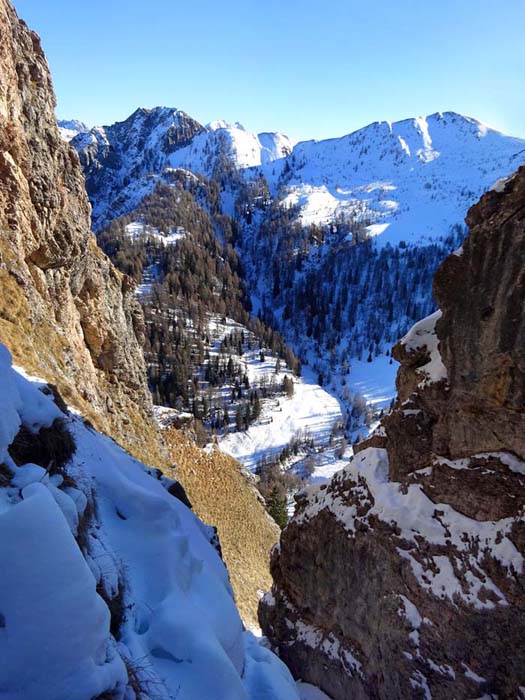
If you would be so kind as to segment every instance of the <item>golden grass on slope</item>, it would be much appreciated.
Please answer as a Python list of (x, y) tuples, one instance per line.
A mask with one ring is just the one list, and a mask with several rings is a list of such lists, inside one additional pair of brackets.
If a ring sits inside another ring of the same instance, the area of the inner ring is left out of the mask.
[(165, 431), (164, 437), (175, 466), (172, 475), (182, 483), (193, 505), (194, 511), (203, 521), (217, 526), (224, 559), (228, 569), (238, 608), (245, 623), (258, 626), (257, 617), (257, 608), (260, 592), (269, 590), (272, 582), (269, 570), (269, 556), (272, 546), (278, 541), (280, 530), (268, 515), (255, 490), (241, 471), (242, 467), (237, 461), (216, 449), (209, 453), (200, 449), (178, 430), (170, 429)]

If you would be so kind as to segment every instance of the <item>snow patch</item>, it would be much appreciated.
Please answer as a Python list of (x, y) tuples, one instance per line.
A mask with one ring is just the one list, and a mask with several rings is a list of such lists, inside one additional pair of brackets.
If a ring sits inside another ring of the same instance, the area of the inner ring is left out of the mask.
[(425, 348), (428, 350), (430, 357), (429, 362), (415, 370), (420, 374), (426, 378), (418, 385), (422, 386), (427, 383), (433, 383), (448, 379), (447, 371), (442, 361), (438, 346), (439, 342), (435, 328), (437, 321), (441, 318), (442, 312), (439, 310), (416, 323), (406, 335), (400, 341), (406, 348), (409, 353)]

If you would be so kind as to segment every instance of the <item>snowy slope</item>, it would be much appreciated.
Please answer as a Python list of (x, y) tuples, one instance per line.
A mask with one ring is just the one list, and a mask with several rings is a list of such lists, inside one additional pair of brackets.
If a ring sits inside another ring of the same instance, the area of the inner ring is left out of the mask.
[[(294, 395), (289, 398), (284, 396), (264, 403), (260, 419), (246, 430), (229, 434), (220, 441), (221, 449), (237, 459), (250, 469), (254, 471), (261, 457), (277, 455), (296, 437), (313, 438), (319, 451), (328, 447), (333, 427), (342, 421), (342, 413), (339, 401), (316, 383), (312, 371), (305, 367), (302, 378), (294, 378)], [(257, 376), (265, 375), (271, 378), (274, 373), (275, 358), (266, 363), (260, 363), (254, 358), (247, 360), (247, 367), (251, 385), (256, 385)], [(289, 371), (281, 371), (278, 378), (282, 381), (285, 372), (290, 376)], [(332, 469), (342, 468), (342, 464)]]
[[(43, 386), (29, 381), (12, 369), (9, 353), (0, 345), (0, 447), (2, 467), (0, 474), (0, 598), (2, 602), (0, 618), (0, 700), (91, 700), (98, 696), (130, 700), (139, 694), (145, 700), (249, 700), (298, 700), (298, 693), (289, 672), (278, 659), (243, 630), (224, 565), (210, 542), (211, 531), (167, 490), (171, 482), (136, 461), (110, 440), (87, 426), (81, 418), (61, 411)], [(18, 459), (18, 467), (9, 451), (21, 427), (25, 428), (24, 450), (42, 428), (52, 429), (56, 446), (68, 435), (74, 442), (75, 453), (62, 465), (51, 460), (44, 467)]]
[(88, 132), (89, 128), (86, 124), (81, 121), (77, 120), (59, 120), (57, 122), (60, 135), (62, 139), (69, 142), (79, 134)]
[[(220, 449), (235, 458), (251, 471), (256, 471), (262, 460), (277, 459), (282, 451), (295, 440), (303, 446), (309, 439), (314, 441), (314, 450), (300, 449), (297, 454), (289, 457), (283, 467), (303, 475), (302, 466), (305, 458), (312, 462), (313, 472), (307, 476), (309, 481), (318, 482), (327, 480), (347, 463), (339, 455), (341, 443), (342, 407), (338, 399), (319, 385), (310, 367), (303, 367), (301, 377), (296, 377), (280, 360), (280, 370), (276, 372), (277, 357), (272, 354), (269, 348), (264, 349), (264, 360), (260, 359), (258, 345), (252, 336), (252, 349), (244, 348), (242, 358), (238, 359), (251, 388), (260, 390), (273, 384), (281, 385), (285, 376), (293, 382), (293, 395), (289, 396), (279, 391), (261, 400), (261, 415), (245, 430), (236, 430), (235, 424), (231, 422), (228, 433), (219, 436)], [(208, 351), (211, 359), (218, 355), (221, 341), (232, 331), (244, 332), (246, 339), (251, 336), (249, 330), (229, 318), (224, 320), (214, 317), (209, 324), (209, 332), (215, 343)], [(227, 384), (220, 389), (224, 398), (231, 394), (231, 386)]]
[[(525, 161), (525, 141), (499, 132), (474, 119), (450, 111), (393, 123), (377, 122), (339, 139), (298, 143), (287, 162), (288, 172), (283, 168), (283, 178), (287, 191), (283, 204), (296, 204), (300, 206), (302, 223), (326, 223), (340, 216), (370, 221), (369, 234), (380, 236), (381, 243), (405, 241), (423, 243), (446, 233), (451, 225), (462, 222), (466, 211), (498, 178), (509, 174)], [(269, 181), (278, 184), (267, 170)]]
[[(208, 124), (209, 131), (219, 133), (227, 139), (229, 146), (229, 151), (234, 165), (239, 168), (247, 168), (269, 163), (285, 157), (291, 153), (295, 142), (285, 135), (279, 132), (265, 132), (258, 134), (248, 131), (239, 123), (232, 124), (224, 121), (215, 121)], [(198, 171), (199, 165), (190, 160), (188, 164), (189, 169)]]

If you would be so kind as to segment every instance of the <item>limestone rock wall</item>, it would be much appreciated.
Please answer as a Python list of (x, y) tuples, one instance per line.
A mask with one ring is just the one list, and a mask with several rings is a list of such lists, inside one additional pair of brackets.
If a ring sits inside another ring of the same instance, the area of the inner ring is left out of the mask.
[(0, 338), (10, 349), (17, 364), (57, 385), (70, 404), (76, 407), (99, 428), (148, 461), (162, 461), (146, 379), (145, 366), (139, 341), (143, 330), (142, 314), (126, 278), (116, 271), (106, 256), (98, 249), (90, 228), (90, 210), (78, 157), (75, 151), (60, 139), (54, 114), (55, 100), (49, 70), (38, 36), (19, 20), (9, 0), (0, 0), (0, 189)]

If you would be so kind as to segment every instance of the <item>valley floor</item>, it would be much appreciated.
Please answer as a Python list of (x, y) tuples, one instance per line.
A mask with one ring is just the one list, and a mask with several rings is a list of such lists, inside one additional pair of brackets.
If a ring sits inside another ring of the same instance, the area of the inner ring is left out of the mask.
[[(331, 436), (342, 420), (342, 408), (336, 397), (326, 391), (315, 382), (313, 370), (305, 366), (301, 379), (294, 379), (294, 395), (289, 398), (282, 396), (264, 403), (259, 420), (246, 431), (229, 434), (220, 441), (221, 449), (237, 459), (251, 470), (255, 470), (260, 459), (264, 457), (277, 457), (282, 450), (297, 437), (301, 439), (314, 439), (315, 451), (323, 451), (330, 447)], [(324, 476), (330, 476), (326, 468), (329, 461), (326, 457), (324, 463), (318, 466)], [(341, 467), (334, 464), (331, 474)]]

